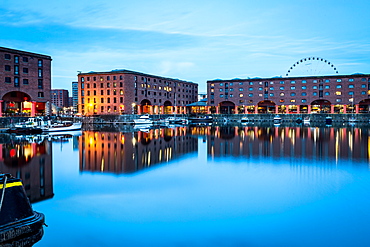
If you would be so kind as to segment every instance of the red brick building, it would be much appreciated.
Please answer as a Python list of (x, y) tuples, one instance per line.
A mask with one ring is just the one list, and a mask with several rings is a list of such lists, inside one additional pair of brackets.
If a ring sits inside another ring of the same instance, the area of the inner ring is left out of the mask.
[(114, 70), (109, 72), (98, 72), (80, 73), (78, 76), (78, 112), (84, 115), (119, 114), (141, 114), (143, 113), (156, 114), (186, 113), (186, 105), (197, 101), (198, 87), (196, 83), (175, 79), (146, 74), (138, 72), (126, 70)]
[(7, 114), (18, 115), (27, 115), (31, 116), (38, 115), (48, 115), (49, 111), (51, 83), (51, 57), (44, 55), (23, 51), (0, 47), (0, 81), (2, 84), (0, 91), (0, 117)]
[(69, 94), (68, 90), (64, 89), (52, 89), (51, 92), (51, 100), (52, 104), (53, 104), (58, 107), (61, 108), (65, 107), (69, 107), (70, 105), (69, 98)]
[(208, 113), (240, 114), (255, 113), (317, 113), (321, 112), (328, 113), (370, 113), (370, 74), (355, 74), (353, 75), (319, 76), (301, 77), (285, 77), (223, 80), (217, 80), (207, 81), (208, 107)]

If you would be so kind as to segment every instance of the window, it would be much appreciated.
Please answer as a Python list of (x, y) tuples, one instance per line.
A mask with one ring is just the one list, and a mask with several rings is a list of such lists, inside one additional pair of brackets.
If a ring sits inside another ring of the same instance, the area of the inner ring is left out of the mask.
[(23, 62), (28, 62), (28, 57), (24, 57), (22, 58)]
[(223, 86), (223, 83), (220, 83), (219, 86)]
[(239, 85), (243, 85), (243, 82), (239, 82)]
[(43, 89), (43, 80), (42, 79), (38, 79), (38, 89)]
[(38, 69), (38, 77), (41, 78), (43, 77), (43, 73), (42, 69)]
[(341, 99), (336, 99), (336, 102), (341, 102)]
[(295, 86), (291, 86), (290, 88), (291, 90), (295, 90), (297, 88)]
[(289, 82), (292, 84), (293, 84), (297, 83), (294, 81)]
[(39, 98), (43, 98), (44, 96), (44, 92), (38, 92), (38, 96)]
[(331, 81), (328, 79), (326, 79), (325, 82), (328, 83)]
[(330, 92), (325, 92), (326, 97), (327, 96), (330, 95)]
[(313, 96), (317, 96), (317, 92), (313, 92)]
[(302, 83), (306, 83), (306, 80), (302, 80)]
[(274, 95), (274, 93), (270, 93), (270, 97), (273, 97)]
[(253, 82), (249, 82), (249, 85), (253, 85)]
[(239, 91), (243, 91), (244, 89), (243, 88), (239, 88)]
[(342, 88), (342, 85), (337, 85), (336, 88)]
[(280, 90), (284, 90), (285, 88), (286, 87), (282, 86), (281, 85)]
[(301, 103), (306, 103), (308, 101), (305, 99), (300, 100), (303, 102)]
[(307, 87), (306, 86), (302, 86), (302, 89), (307, 89)]
[(284, 93), (280, 93), (280, 96), (284, 96), (286, 94)]
[(316, 89), (317, 89), (317, 86), (314, 86), (311, 88)]
[(42, 67), (43, 65), (43, 60), (39, 59), (38, 62), (38, 67)]
[(19, 56), (14, 56), (14, 63), (18, 64), (19, 62)]
[(14, 74), (17, 75), (19, 74), (19, 67), (20, 66), (16, 65), (14, 67)]
[(325, 85), (325, 89), (330, 89), (330, 86), (329, 85)]
[(343, 81), (340, 79), (335, 80), (338, 82), (339, 82)]
[(343, 94), (339, 91), (336, 91), (335, 94), (337, 95), (341, 95)]
[(307, 96), (307, 93), (306, 92), (302, 92), (301, 95), (302, 96)]
[(239, 97), (244, 97), (244, 95), (245, 94), (241, 93), (240, 92)]
[(317, 80), (313, 80), (313, 83), (317, 83)]
[(349, 79), (349, 82), (353, 82), (355, 80), (353, 79)]
[(19, 77), (15, 77), (14, 80), (14, 87), (19, 87)]
[(11, 66), (9, 65), (5, 65), (5, 71), (11, 71)]
[(218, 90), (221, 92), (224, 90), (221, 88)]
[(354, 86), (355, 85), (352, 84), (348, 85), (348, 88), (354, 88)]
[(296, 96), (296, 92), (295, 94), (294, 92), (289, 95), (291, 96)]
[(270, 87), (269, 91), (270, 90), (274, 90), (274, 87)]
[(9, 54), (4, 54), (4, 58), (7, 60), (10, 60), (11, 59), (11, 55)]
[(247, 90), (252, 91), (253, 91), (253, 88), (251, 87)]
[(284, 84), (284, 81), (280, 81), (280, 84)]
[(222, 94), (220, 94), (220, 98), (223, 98), (225, 96)]
[(248, 97), (249, 95), (249, 97), (253, 97), (253, 93), (249, 93)]
[(261, 91), (264, 89), (261, 87), (259, 87), (258, 90)]
[(24, 74), (28, 74), (28, 68), (23, 68), (23, 72)]
[(361, 87), (362, 88), (366, 88), (366, 84), (362, 84)]
[(25, 85), (29, 84), (29, 83), (28, 79), (23, 79), (23, 84)]

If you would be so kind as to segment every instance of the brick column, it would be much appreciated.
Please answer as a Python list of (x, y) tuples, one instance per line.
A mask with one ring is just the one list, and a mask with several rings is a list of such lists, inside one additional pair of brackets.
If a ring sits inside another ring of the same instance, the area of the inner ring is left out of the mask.
[(254, 106), (255, 108), (254, 111), (255, 109), (255, 114), (258, 114), (258, 105)]
[(248, 107), (246, 105), (244, 108), (244, 114), (248, 114)]
[(238, 106), (236, 105), (234, 109), (234, 113), (237, 114), (239, 114), (238, 110)]
[(216, 114), (219, 114), (219, 106), (216, 106)]
[(311, 105), (308, 105), (308, 114), (311, 114)]
[(300, 112), (300, 107), (301, 106), (297, 105), (297, 114), (301, 113)]
[(275, 114), (278, 114), (278, 105), (275, 105)]
[(140, 115), (141, 113), (141, 105), (137, 105), (137, 115)]
[(36, 101), (32, 101), (31, 112), (31, 117), (35, 117), (36, 109)]
[(334, 105), (331, 105), (331, 114), (335, 113), (334, 112)]
[(0, 100), (0, 117), (2, 117), (3, 105), (3, 100)]
[(289, 106), (287, 104), (286, 106), (286, 114), (290, 114), (289, 110)]
[(356, 104), (355, 107), (355, 113), (358, 114), (359, 112), (359, 104)]
[(343, 113), (346, 114), (347, 112), (347, 105), (343, 105)]

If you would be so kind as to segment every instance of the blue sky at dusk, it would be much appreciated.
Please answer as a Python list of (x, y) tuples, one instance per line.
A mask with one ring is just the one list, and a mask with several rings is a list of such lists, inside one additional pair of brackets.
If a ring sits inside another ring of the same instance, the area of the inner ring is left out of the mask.
[(334, 64), (340, 74), (370, 73), (370, 20), (368, 13), (369, 1), (316, 0), (294, 1), (283, 0), (239, 1), (235, 0), (223, 1), (155, 1), (139, 0), (131, 1), (121, 0), (57, 1), (43, 0), (27, 1), (21, 0), (17, 1), (3, 0), (0, 6), (0, 46), (49, 55), (53, 58), (52, 67), (52, 87), (70, 89), (72, 81), (76, 80), (78, 71), (109, 71), (115, 69), (127, 69), (166, 77), (177, 78), (198, 83), (200, 92), (206, 92), (206, 80), (257, 77), (284, 76), (292, 64), (305, 57), (322, 57)]

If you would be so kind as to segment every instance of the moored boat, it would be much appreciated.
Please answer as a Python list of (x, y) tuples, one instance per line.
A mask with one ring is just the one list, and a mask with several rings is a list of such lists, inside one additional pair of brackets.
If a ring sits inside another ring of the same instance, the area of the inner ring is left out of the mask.
[(212, 116), (198, 116), (196, 117), (190, 117), (188, 118), (189, 122), (194, 123), (212, 123), (213, 121), (213, 120)]
[(282, 120), (280, 116), (278, 115), (276, 115), (273, 120), (274, 122), (274, 124), (280, 124)]
[(75, 123), (71, 121), (65, 121), (57, 123), (56, 123), (49, 125), (43, 127), (42, 130), (45, 132), (57, 132), (68, 131), (72, 131), (81, 130), (82, 128), (82, 124), (81, 122), (77, 122)]
[[(42, 228), (44, 224), (44, 214), (33, 211), (33, 210), (24, 190), (21, 180), (13, 177), (9, 174), (0, 174), (0, 246), (14, 246), (10, 245), (15, 241), (20, 241), (18, 240), (30, 237), (33, 242), (36, 239), (31, 236), (35, 236), (40, 239), (43, 232)], [(27, 245), (19, 245), (23, 247)]]
[(149, 118), (151, 117), (150, 116), (146, 114), (144, 115), (143, 115), (138, 118), (133, 120), (135, 125), (142, 124), (147, 124), (145, 125), (152, 124), (153, 124), (153, 120)]

